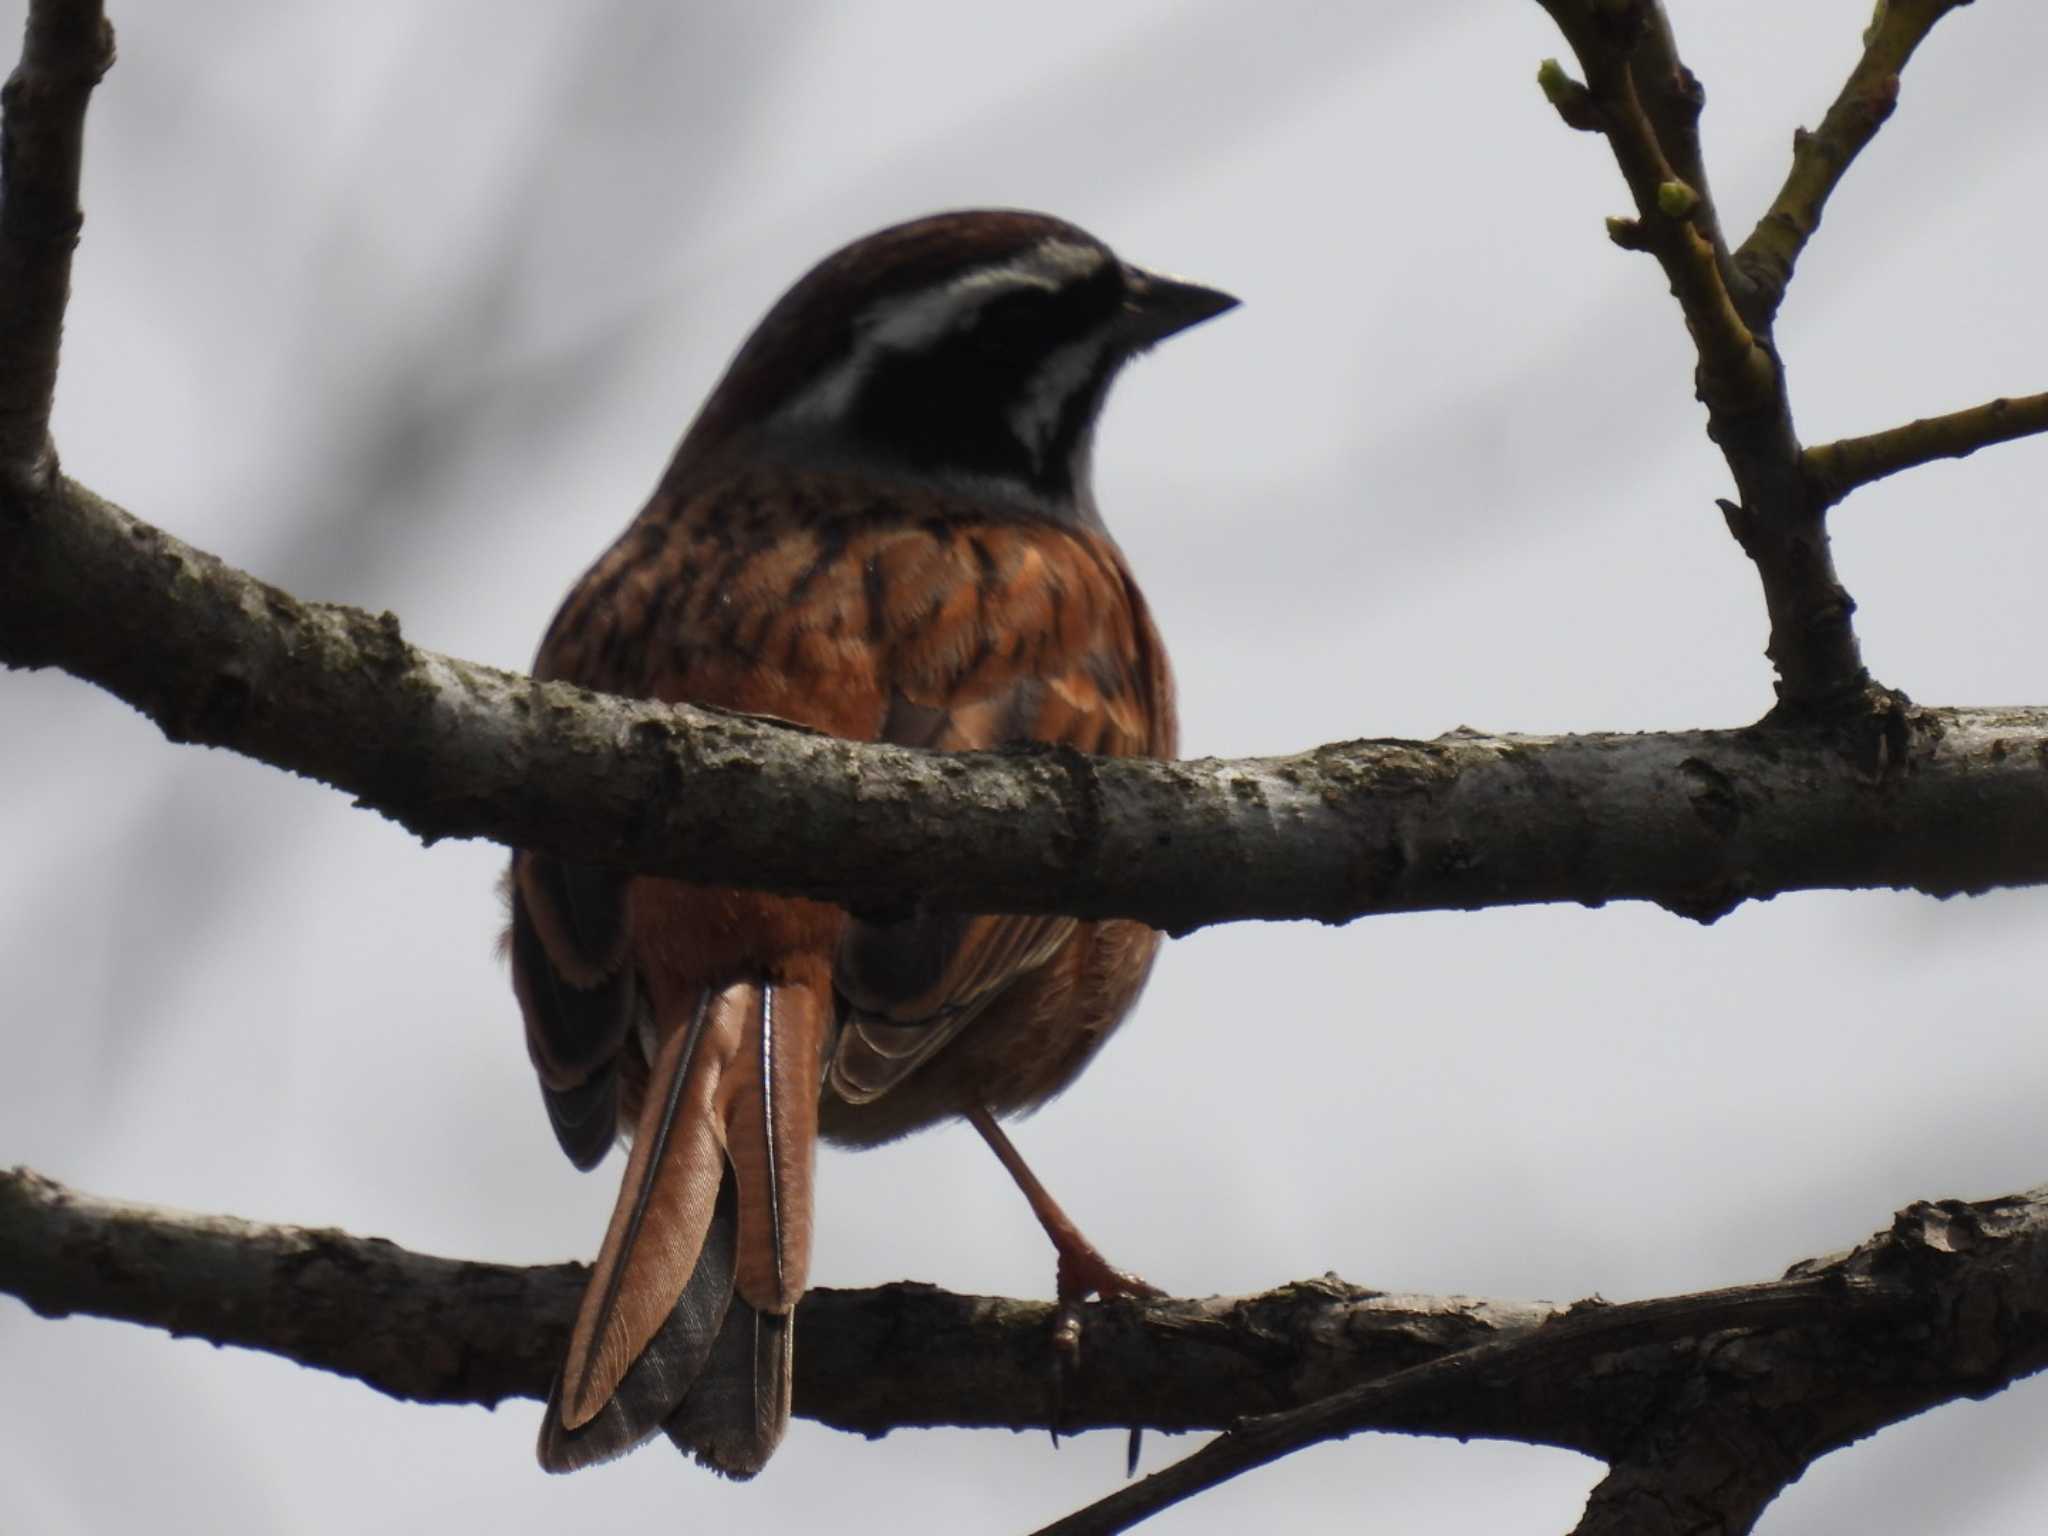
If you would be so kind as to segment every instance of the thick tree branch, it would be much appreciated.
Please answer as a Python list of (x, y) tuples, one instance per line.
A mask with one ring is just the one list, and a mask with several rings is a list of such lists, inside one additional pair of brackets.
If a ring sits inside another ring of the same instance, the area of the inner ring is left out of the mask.
[(1901, 71), (1919, 45), (1942, 17), (1971, 0), (1880, 0), (1861, 55), (1817, 131), (1797, 130), (1794, 136), (1793, 163), (1781, 191), (1733, 258), (1754, 297), (1753, 316), (1766, 325), (1782, 302), (1799, 257), (1819, 226), (1827, 201), (1853, 162), (1897, 107)]
[(1284, 758), (1174, 762), (1096, 760), (1055, 752), (943, 755), (848, 742), (749, 718), (582, 693), (408, 647), (394, 618), (293, 599), (63, 483), (0, 523), (0, 661), (60, 665), (132, 702), (174, 738), (220, 746), (335, 784), (426, 838), (483, 837), (627, 868), (823, 897), (875, 912), (931, 905), (1137, 917), (1175, 932), (1239, 917), (1343, 920), (1368, 913), (1563, 901), (1650, 900), (1687, 915), (1712, 918), (1744, 900), (1805, 888), (1891, 886), (1944, 894), (2048, 880), (2048, 710), (1918, 710), (1896, 703), (1827, 732), (1766, 729), (1565, 737), (1448, 736), (1432, 742), (1354, 741)]
[[(421, 652), (403, 644), (395, 619), (298, 601), (131, 519), (79, 487), (16, 467), (0, 484), (0, 662), (59, 665), (112, 689), (177, 738), (224, 746), (342, 787), (426, 837), (482, 836), (635, 869), (828, 897), (876, 913), (929, 904), (1140, 917), (1173, 930), (1243, 916), (1345, 919), (1369, 912), (1639, 898), (1709, 917), (1748, 897), (1826, 885), (1896, 885), (1942, 893), (2048, 879), (2039, 717), (2023, 712), (1917, 712), (1894, 700), (1830, 720), (1828, 735), (1747, 731), (1650, 736), (1355, 743), (1282, 759), (1175, 764), (1103, 763), (1057, 753), (947, 758), (841, 742), (705, 711), (603, 700)], [(1824, 694), (1854, 650), (1818, 520), (1759, 514), (1755, 498), (1730, 517), (1765, 574), (1788, 699)], [(1549, 1), (1590, 62), (1594, 101), (1635, 187), (1663, 200), (1669, 171), (1629, 78), (1628, 53), (1645, 34), (1656, 70), (1679, 83), (1683, 65), (1641, 8)], [(1753, 421), (1717, 406), (1712, 424), (1745, 482), (1777, 506), (1781, 441), (1736, 448)], [(1719, 279), (1695, 229), (1658, 207), (1675, 271), (1711, 292)], [(63, 293), (43, 286), (5, 295), (53, 335)], [(81, 8), (43, 0), (31, 21), (59, 36)], [(15, 132), (33, 132), (41, 96), (17, 92)], [(1794, 446), (1790, 464), (1796, 514), (1806, 489)], [(33, 177), (9, 189), (38, 206)]]
[(2016, 398), (2001, 398), (1941, 416), (1920, 419), (1893, 429), (1806, 449), (1805, 468), (1823, 505), (1833, 505), (1861, 486), (1937, 459), (1966, 457), (1984, 447), (2048, 431), (2048, 393)]
[[(577, 1263), (526, 1268), (435, 1258), (350, 1234), (187, 1214), (99, 1199), (20, 1168), (0, 1173), (0, 1287), (44, 1316), (93, 1315), (268, 1352), (355, 1379), (401, 1400), (445, 1404), (545, 1398), (588, 1270)], [(1383, 1295), (1325, 1278), (1250, 1297), (1090, 1307), (1079, 1369), (1060, 1391), (1063, 1430), (1143, 1425), (1169, 1431), (1221, 1428), (1242, 1417), (1311, 1402), (1363, 1376), (1381, 1375), (1492, 1339), (1525, 1334), (1564, 1309), (1552, 1305)], [(810, 1290), (801, 1304), (797, 1411), (860, 1434), (921, 1425), (1038, 1427), (1050, 1421), (1053, 1305), (949, 1294), (924, 1285), (894, 1285), (871, 1291)], [(1447, 1432), (1500, 1436), (1516, 1432), (1502, 1402), (1474, 1401)], [(1561, 1411), (1545, 1431), (1576, 1447), (1599, 1433), (1577, 1410)]]
[(56, 465), (48, 434), (72, 256), (82, 224), (79, 199), (85, 113), (91, 91), (113, 62), (113, 35), (98, 0), (36, 0), (27, 18), (20, 62), (0, 92), (0, 293), (7, 297), (0, 305), (0, 481), (22, 483), (48, 478)]
[[(1386, 1296), (1322, 1280), (1251, 1297), (1091, 1307), (1081, 1368), (1062, 1393), (1062, 1427), (1235, 1428), (1208, 1448), (1051, 1529), (1112, 1532), (1213, 1482), (1319, 1440), (1370, 1430), (1507, 1439), (1579, 1449), (1615, 1466), (1581, 1530), (1659, 1529), (1614, 1522), (1672, 1484), (1641, 1484), (1632, 1468), (1665, 1468), (1672, 1445), (1710, 1482), (1735, 1428), (1766, 1435), (1774, 1453), (1738, 1492), (1755, 1509), (1819, 1455), (1941, 1402), (1989, 1393), (2048, 1364), (2048, 1188), (1993, 1201), (1918, 1203), (1853, 1253), (1804, 1262), (1779, 1281), (1638, 1303), (1556, 1305)], [(518, 1268), (434, 1258), (345, 1234), (182, 1214), (95, 1199), (18, 1169), (0, 1176), (0, 1287), (45, 1315), (95, 1314), (279, 1354), (412, 1401), (485, 1404), (544, 1395), (585, 1271), (576, 1264)], [(1048, 1422), (1053, 1307), (897, 1285), (869, 1291), (815, 1291), (802, 1302), (797, 1411), (861, 1434), (937, 1424), (1029, 1428)]]

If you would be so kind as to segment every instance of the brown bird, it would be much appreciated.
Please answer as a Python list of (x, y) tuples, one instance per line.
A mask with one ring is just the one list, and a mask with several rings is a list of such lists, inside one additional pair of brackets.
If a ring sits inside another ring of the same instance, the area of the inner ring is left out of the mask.
[[(1132, 355), (1235, 304), (1226, 294), (1131, 267), (1080, 228), (1037, 213), (982, 211), (938, 215), (881, 231), (830, 256), (795, 285), (748, 338), (697, 417), (645, 510), (569, 594), (540, 647), (534, 674), (616, 693), (769, 715), (849, 738), (955, 751), (1039, 741), (1104, 755), (1173, 755), (1177, 732), (1169, 664), (1144, 602), (1098, 512), (1089, 474), (1096, 421), (1111, 381)], [(521, 851), (512, 859), (509, 949), (530, 1052), (558, 1141), (579, 1168), (596, 1165), (624, 1127), (632, 1144), (620, 1194), (544, 1417), (538, 1455), (554, 1471), (622, 1454), (659, 1429), (714, 1469), (745, 1478), (765, 1464), (789, 1418), (792, 1312), (807, 1283), (816, 1139), (871, 1146), (957, 1115), (972, 1121), (1018, 1180), (1057, 1246), (1061, 1298), (1149, 1290), (1104, 1262), (1029, 1174), (993, 1118), (1037, 1108), (1075, 1078), (1131, 1006), (1148, 976), (1158, 935), (1136, 922), (919, 912), (879, 922), (815, 901), (641, 877)]]

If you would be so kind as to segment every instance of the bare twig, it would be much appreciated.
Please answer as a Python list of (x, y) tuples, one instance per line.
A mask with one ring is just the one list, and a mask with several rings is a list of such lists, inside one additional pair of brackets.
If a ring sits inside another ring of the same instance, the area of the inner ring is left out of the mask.
[(1698, 124), (1705, 105), (1705, 91), (1700, 81), (1680, 57), (1666, 6), (1659, 0), (1646, 0), (1646, 21), (1632, 75), (1657, 142), (1680, 181), (1697, 193), (1698, 200), (1690, 220), (1712, 248), (1717, 269), (1726, 281), (1731, 273), (1730, 259), (1704, 162)]
[[(358, 1380), (394, 1398), (427, 1403), (483, 1403), (545, 1396), (588, 1270), (573, 1264), (521, 1268), (432, 1257), (345, 1233), (196, 1215), (100, 1199), (21, 1169), (0, 1172), (0, 1293), (13, 1293), (45, 1316), (94, 1315), (271, 1353)], [(1384, 1375), (1491, 1340), (1526, 1334), (1565, 1309), (1552, 1304), (1385, 1295), (1324, 1278), (1254, 1296), (1089, 1307), (1081, 1367), (1063, 1382), (1059, 1406), (1063, 1431), (1141, 1425), (1168, 1431), (1206, 1430), (1314, 1400), (1361, 1378)], [(951, 1295), (928, 1286), (898, 1285), (863, 1291), (811, 1290), (801, 1305), (797, 1411), (838, 1427), (867, 1434), (916, 1425), (1040, 1427), (1048, 1420), (1052, 1304)], [(1601, 1438), (1584, 1400), (1561, 1395), (1539, 1433), (1580, 1449)], [(1492, 1436), (1530, 1432), (1489, 1402), (1451, 1411), (1441, 1432)]]
[[(1730, 467), (1740, 496), (1728, 514), (1729, 527), (1756, 566), (1763, 586), (1772, 635), (1766, 651), (1777, 668), (1781, 716), (1790, 721), (1862, 712), (1874, 696), (1851, 622), (1854, 604), (1836, 576), (1822, 509), (1809, 496), (1783, 375), (1769, 330), (1769, 310), (1758, 308), (1726, 251), (1705, 183), (1695, 120), (1703, 89), (1678, 56), (1668, 19), (1654, 0), (1539, 0), (1568, 38), (1586, 74), (1583, 101), (1554, 80), (1545, 81), (1548, 96), (1572, 102), (1577, 118), (1598, 123), (1636, 203), (1636, 217), (1608, 224), (1616, 243), (1655, 255), (1678, 299), (1697, 353), (1696, 389), (1708, 412), (1708, 431)], [(1637, 71), (1655, 84), (1639, 96)]]
[(2000, 398), (1942, 416), (1921, 419), (1885, 431), (1807, 449), (1804, 456), (1805, 468), (1823, 505), (1833, 505), (1858, 488), (1901, 471), (1944, 458), (1965, 458), (1980, 448), (2048, 431), (2048, 393), (2016, 398)]
[(1816, 131), (1795, 131), (1792, 167), (1777, 197), (1735, 254), (1734, 263), (1746, 280), (1745, 309), (1755, 324), (1767, 325), (1781, 304), (1800, 255), (1819, 227), (1827, 201), (1851, 165), (1897, 106), (1901, 71), (1917, 47), (1944, 16), (1970, 0), (1880, 0), (1858, 62)]
[[(1722, 273), (1708, 192), (1685, 178), (1666, 152), (1631, 70), (1631, 58), (1649, 35), (1661, 36), (1662, 46), (1647, 48), (1658, 116), (1673, 125), (1686, 121), (1686, 95), (1699, 87), (1679, 61), (1657, 8), (1646, 4), (1616, 6), (1597, 0), (1539, 0), (1570, 42), (1585, 73), (1585, 87), (1635, 203), (1640, 246), (1655, 255), (1679, 301), (1699, 353), (1699, 394), (1712, 411), (1740, 416), (1768, 408), (1777, 390), (1776, 366), (1737, 311)], [(1697, 138), (1687, 132), (1680, 157), (1697, 165)]]
[(27, 17), (21, 60), (0, 94), (0, 282), (0, 410), (0, 483), (31, 484), (53, 475), (56, 461), (48, 435), (72, 256), (82, 222), (79, 199), (85, 112), (91, 91), (113, 62), (113, 36), (97, 0), (34, 0)]

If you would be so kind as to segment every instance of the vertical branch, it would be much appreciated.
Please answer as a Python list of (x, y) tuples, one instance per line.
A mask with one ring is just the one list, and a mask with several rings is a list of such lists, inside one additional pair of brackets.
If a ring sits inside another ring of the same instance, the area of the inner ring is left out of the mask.
[(72, 259), (82, 222), (79, 195), (86, 107), (92, 90), (114, 61), (113, 36), (100, 0), (32, 0), (26, 24), (21, 61), (0, 92), (0, 483), (16, 488), (47, 483), (55, 473), (55, 456), (48, 434)]
[(1805, 1461), (1787, 1453), (1781, 1432), (1750, 1403), (1730, 1408), (1673, 1416), (1675, 1422), (1655, 1424), (1645, 1429), (1643, 1450), (1617, 1462), (1589, 1497), (1584, 1516), (1570, 1536), (1686, 1536), (1709, 1529), (1718, 1536), (1747, 1536), (1767, 1506), (1806, 1470)]
[(1817, 131), (1796, 133), (1792, 167), (1775, 201), (1737, 251), (1729, 254), (1707, 184), (1697, 127), (1705, 92), (1682, 60), (1661, 0), (1539, 0), (1569, 41), (1586, 75), (1583, 86), (1546, 61), (1538, 81), (1568, 126), (1605, 135), (1637, 207), (1636, 219), (1609, 221), (1616, 243), (1657, 257), (1681, 306), (1697, 352), (1697, 394), (1708, 409), (1708, 431), (1733, 473), (1740, 499), (1720, 502), (1730, 531), (1758, 569), (1771, 623), (1767, 651), (1777, 670), (1780, 714), (1831, 718), (1864, 734), (1874, 728), (1880, 752), (1896, 725), (1897, 701), (1867, 677), (1851, 620), (1856, 605), (1835, 575), (1826, 510), (1856, 486), (1907, 467), (2048, 429), (2042, 397), (2000, 401), (1805, 452), (1797, 439), (1786, 381), (1771, 329), (1798, 261), (1838, 183), (1896, 106), (1902, 68), (1938, 21), (1968, 0), (1879, 0), (1857, 63)]
[(1635, 202), (1636, 218), (1609, 223), (1616, 242), (1654, 255), (1681, 307), (1697, 356), (1696, 393), (1708, 411), (1707, 429), (1733, 474), (1740, 500), (1722, 503), (1730, 530), (1759, 571), (1771, 626), (1767, 653), (1777, 670), (1780, 710), (1796, 714), (1854, 715), (1870, 686), (1851, 621), (1854, 605), (1835, 573), (1822, 504), (1804, 470), (1783, 369), (1769, 325), (1771, 311), (1737, 290), (1738, 263), (1729, 257), (1715, 216), (1696, 128), (1704, 91), (1680, 58), (1668, 17), (1654, 0), (1539, 0), (1571, 45), (1586, 76), (1583, 88), (1546, 64), (1543, 87), (1569, 125), (1603, 133)]
[(1657, 141), (1676, 176), (1699, 196), (1690, 220), (1713, 250), (1716, 264), (1726, 282), (1731, 276), (1731, 260), (1707, 176), (1698, 127), (1706, 100), (1703, 85), (1680, 58), (1670, 20), (1661, 0), (1649, 0), (1634, 80)]

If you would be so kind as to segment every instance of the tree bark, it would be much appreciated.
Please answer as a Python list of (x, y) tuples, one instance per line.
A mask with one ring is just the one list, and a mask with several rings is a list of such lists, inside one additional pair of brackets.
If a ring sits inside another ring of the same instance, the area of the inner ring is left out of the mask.
[[(1700, 1509), (1710, 1493), (1755, 1512), (1818, 1456), (1938, 1403), (1987, 1394), (2048, 1365), (2048, 1187), (1995, 1200), (1918, 1202), (1854, 1252), (1803, 1261), (1777, 1281), (1651, 1301), (1558, 1303), (1386, 1295), (1324, 1277), (1250, 1297), (1123, 1302), (1086, 1308), (1080, 1367), (1055, 1389), (1052, 1304), (961, 1296), (914, 1284), (808, 1293), (800, 1310), (796, 1411), (868, 1436), (912, 1426), (1226, 1429), (1221, 1440), (1053, 1529), (1113, 1531), (1217, 1482), (1312, 1443), (1368, 1430), (1504, 1439), (1573, 1449), (1611, 1462), (1582, 1531), (1647, 1529), (1645, 1506)], [(281, 1355), (411, 1401), (485, 1404), (545, 1396), (587, 1270), (576, 1263), (523, 1268), (432, 1257), (348, 1234), (178, 1213), (96, 1199), (19, 1168), (0, 1175), (0, 1286), (46, 1316), (94, 1314)]]
[(871, 913), (930, 906), (1138, 918), (1175, 933), (1246, 917), (1343, 921), (1372, 913), (1638, 899), (1707, 920), (1744, 901), (1807, 888), (1901, 887), (1944, 896), (2048, 879), (2048, 709), (1923, 710), (1893, 697), (1838, 723), (1641, 734), (1500, 737), (1462, 730), (1432, 741), (1355, 741), (1279, 758), (1193, 761), (1100, 760), (1052, 750), (952, 755), (849, 742), (754, 718), (591, 694), (409, 647), (394, 617), (302, 601), (224, 565), (69, 483), (0, 512), (0, 661), (64, 667), (133, 703), (175, 739), (227, 748), (333, 784), (426, 838), (483, 837), (620, 867), (831, 899)]

